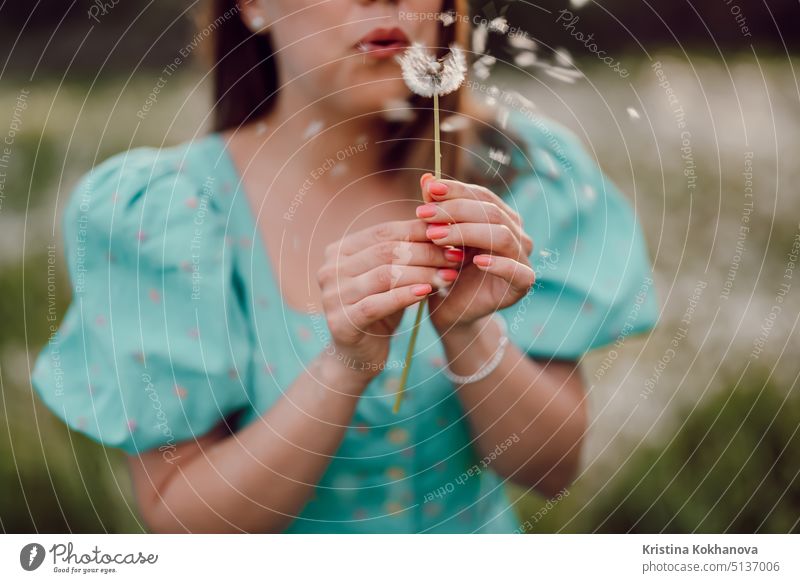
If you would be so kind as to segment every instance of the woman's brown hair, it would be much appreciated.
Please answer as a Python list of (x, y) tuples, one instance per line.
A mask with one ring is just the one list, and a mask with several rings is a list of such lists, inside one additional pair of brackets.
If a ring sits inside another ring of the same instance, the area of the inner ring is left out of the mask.
[[(279, 89), (278, 65), (275, 56), (270, 34), (253, 34), (238, 15), (237, 0), (209, 0), (201, 17), (201, 26), (212, 31), (208, 55), (212, 68), (214, 95), (213, 130), (218, 131), (229, 130), (259, 119), (268, 112), (273, 105)], [(384, 136), (392, 140), (383, 159), (396, 166), (399, 161), (407, 161), (413, 146), (419, 144), (421, 138), (431, 152), (427, 159), (432, 159), (433, 113), (431, 100), (415, 95), (410, 100), (410, 106), (417, 114), (412, 122), (397, 122), (385, 121)], [(455, 14), (454, 24), (442, 27), (439, 51), (440, 57), (447, 53), (449, 45), (455, 42), (470, 56), (471, 27), (472, 16), (468, 0), (444, 0), (442, 12)], [(457, 177), (462, 153), (458, 135), (448, 135), (447, 139), (442, 141), (442, 171), (444, 176)], [(478, 117), (479, 111), (468, 98), (464, 87), (439, 99), (442, 116), (467, 111)]]

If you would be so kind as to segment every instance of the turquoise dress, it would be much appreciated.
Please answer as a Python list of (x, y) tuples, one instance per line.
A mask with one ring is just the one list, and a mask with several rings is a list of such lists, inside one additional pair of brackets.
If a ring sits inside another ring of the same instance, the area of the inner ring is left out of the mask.
[[(85, 175), (72, 194), (63, 217), (63, 233), (74, 298), (62, 323), (38, 357), (32, 381), (43, 402), (73, 429), (130, 454), (158, 448), (168, 460), (175, 444), (204, 434), (226, 417), (235, 430), (259, 419), (330, 340), (323, 315), (298, 311), (283, 303), (271, 264), (256, 232), (255, 219), (221, 135), (211, 134), (178, 146), (160, 149), (139, 148), (114, 156)], [(528, 296), (503, 311), (512, 343), (535, 358), (578, 359), (589, 350), (650, 329), (658, 318), (650, 266), (642, 234), (628, 202), (606, 178), (575, 136), (553, 122), (512, 113), (511, 122), (525, 140), (525, 148), (512, 153), (512, 163), (524, 169), (510, 185), (510, 203), (517, 208), (537, 246), (531, 258), (539, 280)], [(310, 500), (290, 526), (288, 532), (391, 533), (511, 533), (519, 526), (501, 479), (476, 455), (463, 409), (442, 369), (444, 353), (433, 326), (425, 319), (420, 331), (406, 399), (399, 414), (391, 412), (401, 368), (389, 366), (367, 387), (339, 449)], [(389, 362), (402, 362), (416, 311), (407, 309), (392, 345)]]

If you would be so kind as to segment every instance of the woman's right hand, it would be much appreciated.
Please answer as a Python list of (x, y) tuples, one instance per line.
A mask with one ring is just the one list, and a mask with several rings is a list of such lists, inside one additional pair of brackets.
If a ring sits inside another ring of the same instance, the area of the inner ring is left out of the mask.
[(405, 308), (414, 305), (435, 289), (449, 285), (457, 276), (463, 254), (432, 244), (425, 234), (429, 224), (416, 219), (382, 223), (344, 237), (326, 248), (324, 262), (316, 274), (321, 291), (323, 308), (332, 339), (327, 349), (328, 355), (344, 366), (370, 379), (378, 375), (385, 368), (392, 336), (400, 322)]

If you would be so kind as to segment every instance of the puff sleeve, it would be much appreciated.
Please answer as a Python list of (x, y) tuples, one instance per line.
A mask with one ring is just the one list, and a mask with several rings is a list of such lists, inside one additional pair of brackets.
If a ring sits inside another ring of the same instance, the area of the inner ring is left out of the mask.
[(656, 324), (658, 308), (647, 250), (641, 230), (631, 205), (600, 169), (576, 136), (559, 124), (540, 118), (524, 116), (517, 111), (513, 120), (526, 145), (511, 156), (522, 170), (512, 185), (511, 203), (521, 215), (525, 229), (534, 240), (535, 248), (530, 258), (538, 280), (524, 299), (502, 311), (509, 327), (510, 339), (522, 350), (535, 357), (575, 360), (591, 350), (649, 330)]
[(65, 252), (72, 288), (72, 301), (59, 328), (38, 357), (31, 381), (44, 403), (70, 426), (102, 443), (132, 454), (159, 447), (163, 451), (176, 443), (204, 434), (222, 419), (246, 407), (251, 337), (247, 318), (236, 293), (233, 263), (225, 248), (226, 221), (211, 174), (207, 178), (182, 170), (190, 155), (185, 150), (139, 148), (113, 157), (86, 174), (71, 194), (62, 219)]

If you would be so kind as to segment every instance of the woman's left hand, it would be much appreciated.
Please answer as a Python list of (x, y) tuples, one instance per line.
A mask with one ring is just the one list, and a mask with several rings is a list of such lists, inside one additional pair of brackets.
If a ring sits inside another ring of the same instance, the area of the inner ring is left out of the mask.
[(532, 239), (523, 231), (521, 217), (495, 193), (481, 186), (452, 180), (435, 180), (430, 173), (420, 179), (425, 204), (417, 208), (417, 217), (429, 224), (427, 235), (431, 242), (442, 247), (454, 247), (448, 254), (454, 258), (460, 254), (462, 261), (458, 276), (445, 297), (433, 293), (428, 298), (432, 323), (441, 335), (455, 328), (466, 327), (487, 315), (517, 302), (528, 293), (535, 280), (535, 275), (529, 260), (533, 247)]

